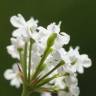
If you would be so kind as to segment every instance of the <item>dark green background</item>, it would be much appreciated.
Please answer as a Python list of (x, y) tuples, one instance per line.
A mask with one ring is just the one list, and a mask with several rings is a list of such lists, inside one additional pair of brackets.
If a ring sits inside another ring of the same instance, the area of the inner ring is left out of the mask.
[(10, 86), (8, 81), (7, 81), (3, 78), (3, 74), (4, 70), (11, 67), (11, 66), (15, 61), (8, 55), (6, 50), (6, 46), (10, 44), (10, 39), (12, 30), (14, 29), (9, 22), (10, 16), (15, 15), (18, 13), (19, 13), (23, 14), (26, 19), (30, 18), (32, 16), (36, 18), (40, 21), (40, 25), (46, 26), (50, 23), (54, 21), (58, 22), (59, 21), (61, 20), (63, 22), (62, 25), (61, 30), (66, 32), (71, 35), (71, 40), (69, 45), (73, 45), (73, 47), (79, 45), (81, 49), (80, 53), (87, 53), (92, 60), (93, 62), (93, 66), (89, 69), (85, 71), (85, 74), (81, 75), (79, 75), (79, 84), (81, 91), (81, 92), (80, 96), (96, 96), (96, 60), (95, 62), (96, 56), (96, 0), (0, 0), (0, 96), (20, 96), (21, 88), (20, 90)]

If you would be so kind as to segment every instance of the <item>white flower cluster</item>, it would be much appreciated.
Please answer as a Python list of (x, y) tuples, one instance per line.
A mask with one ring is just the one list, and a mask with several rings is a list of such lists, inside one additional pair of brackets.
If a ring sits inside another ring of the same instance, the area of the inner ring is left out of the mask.
[(79, 90), (77, 76), (78, 73), (84, 73), (84, 68), (87, 68), (91, 66), (91, 61), (88, 56), (88, 55), (79, 53), (79, 47), (76, 47), (74, 50), (71, 46), (68, 52), (64, 49), (64, 45), (68, 44), (70, 40), (70, 36), (64, 32), (60, 32), (60, 29), (61, 21), (57, 26), (56, 23), (52, 23), (45, 28), (41, 26), (38, 26), (38, 21), (31, 18), (30, 20), (26, 21), (25, 21), (24, 17), (20, 14), (16, 15), (18, 16), (12, 16), (10, 20), (11, 24), (16, 28), (13, 32), (12, 34), (11, 43), (7, 48), (9, 54), (14, 58), (18, 60), (18, 63), (15, 63), (12, 68), (13, 69), (7, 69), (4, 74), (4, 76), (6, 79), (11, 81), (10, 84), (19, 88), (22, 83), (23, 85), (24, 80), (28, 80), (30, 81), (30, 85), (34, 87), (33, 88), (32, 90), (37, 87), (37, 91), (46, 91), (41, 95), (44, 96), (51, 96), (51, 93), (49, 92), (54, 92), (54, 91), (58, 92), (58, 96), (78, 96), (79, 94)]

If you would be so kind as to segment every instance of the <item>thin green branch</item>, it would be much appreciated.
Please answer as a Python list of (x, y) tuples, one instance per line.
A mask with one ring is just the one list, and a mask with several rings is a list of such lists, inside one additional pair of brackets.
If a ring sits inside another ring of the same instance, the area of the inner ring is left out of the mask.
[(27, 51), (28, 45), (29, 44), (25, 43), (24, 53), (23, 57), (24, 55), (23, 59), (24, 63), (24, 72), (25, 80), (27, 80)]
[(28, 69), (28, 79), (29, 83), (30, 81), (31, 77), (30, 79), (31, 75), (31, 65), (32, 53), (32, 46), (34, 42), (34, 40), (32, 39), (30, 39), (30, 43), (29, 50), (29, 56)]

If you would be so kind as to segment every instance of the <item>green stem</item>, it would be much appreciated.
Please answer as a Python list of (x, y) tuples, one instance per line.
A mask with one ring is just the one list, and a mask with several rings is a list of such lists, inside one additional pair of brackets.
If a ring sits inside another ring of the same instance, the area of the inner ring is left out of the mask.
[(59, 64), (58, 64), (50, 71), (39, 80), (41, 81), (53, 72), (60, 67), (64, 65), (64, 61), (62, 59)]
[[(59, 64), (58, 64), (45, 75), (35, 83), (39, 84), (37, 83), (41, 82), (49, 75), (53, 72), (60, 67), (64, 65), (64, 61), (62, 59)], [(58, 76), (56, 75), (54, 75), (53, 78)], [(51, 80), (51, 78), (48, 79)]]
[(23, 58), (24, 72), (25, 80), (27, 80), (27, 42), (25, 45)]
[(29, 91), (25, 85), (23, 85), (23, 88), (21, 96), (30, 96)]
[[(44, 64), (44, 62), (51, 51), (50, 51), (50, 48), (47, 47), (44, 53), (44, 55), (42, 56), (42, 58), (36, 69), (36, 71), (32, 77), (32, 79), (36, 78), (36, 77), (41, 71), (40, 69), (42, 69), (41, 67), (42, 67), (43, 64)], [(50, 52), (49, 52), (50, 51)]]
[(26, 42), (24, 49), (18, 49), (18, 50), (20, 57), (20, 62), (24, 76), (24, 79), (26, 82), (27, 78), (27, 44)]
[(30, 78), (31, 72), (30, 68), (31, 70), (31, 64), (32, 52), (32, 46), (34, 42), (31, 38), (30, 40), (30, 44), (29, 49), (29, 60), (28, 65), (29, 63), (28, 68), (28, 80), (30, 84)]
[[(22, 54), (22, 50), (20, 50), (22, 49), (18, 50), (20, 57), (20, 63), (22, 67), (22, 70), (23, 68), (23, 59)], [(23, 70), (23, 71), (24, 71), (25, 70)]]

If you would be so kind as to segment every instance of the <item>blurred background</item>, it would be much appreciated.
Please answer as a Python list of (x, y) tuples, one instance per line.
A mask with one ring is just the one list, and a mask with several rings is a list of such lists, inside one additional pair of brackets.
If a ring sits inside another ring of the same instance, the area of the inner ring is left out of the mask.
[(80, 46), (80, 52), (83, 53), (87, 53), (92, 60), (93, 64), (93, 66), (89, 69), (85, 70), (85, 74), (81, 75), (78, 76), (79, 80), (79, 84), (80, 88), (81, 91), (80, 96), (96, 96), (96, 66), (95, 62), (96, 54), (96, 0), (0, 0), (0, 96), (20, 96), (21, 90), (22, 89), (17, 89), (9, 85), (9, 82), (4, 79), (3, 74), (4, 70), (8, 69), (6, 68), (11, 68), (11, 66), (15, 61), (8, 55), (6, 50), (6, 46), (10, 44), (10, 39), (13, 28), (10, 23), (9, 20), (11, 16), (20, 13), (27, 19), (28, 19), (32, 16), (40, 21), (39, 25), (47, 26), (49, 24), (54, 21), (58, 23), (59, 21), (63, 21), (62, 22), (61, 30), (66, 32), (71, 36), (71, 40), (69, 44), (65, 47), (72, 46), (74, 47), (78, 45)]

